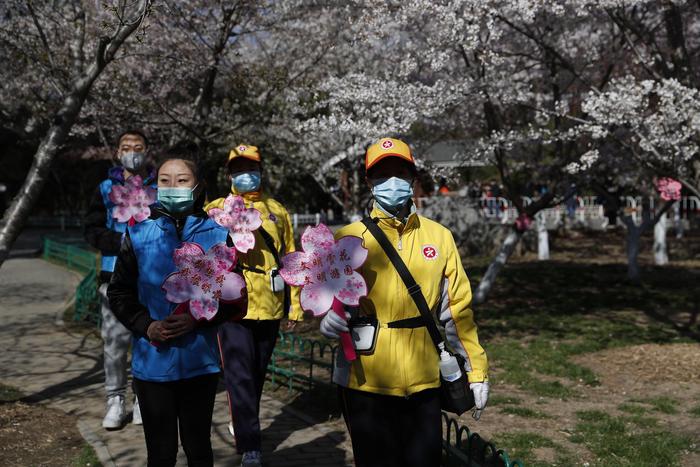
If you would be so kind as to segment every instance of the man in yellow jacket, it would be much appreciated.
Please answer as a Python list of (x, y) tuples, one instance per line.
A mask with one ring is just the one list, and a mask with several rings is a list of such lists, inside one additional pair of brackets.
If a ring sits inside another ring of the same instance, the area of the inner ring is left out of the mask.
[[(362, 238), (368, 253), (367, 259), (359, 271), (367, 281), (368, 295), (360, 300), (359, 309), (345, 315), (352, 326), (357, 317), (377, 317), (378, 331), (370, 351), (359, 354), (356, 361), (348, 363), (339, 351), (335, 365), (334, 381), (338, 384), (342, 410), (350, 433), (357, 466), (439, 466), (441, 457), (441, 421), (439, 363), (437, 351), (417, 307), (398, 273), (377, 241), (361, 221), (338, 230), (336, 238), (352, 235)], [(431, 309), (437, 313), (451, 349), (465, 357), (468, 380), (476, 402), (475, 418), (479, 418), (488, 398), (487, 357), (479, 342), (471, 306), (471, 289), (451, 232), (440, 224), (417, 214), (411, 200), (416, 170), (410, 148), (399, 139), (383, 138), (368, 149), (366, 156), (367, 181), (375, 201), (371, 214), (415, 279)], [(321, 322), (321, 332), (329, 338), (336, 338), (340, 332), (349, 330), (348, 322), (334, 313), (328, 313)]]
[[(277, 271), (281, 268), (278, 258), (295, 250), (292, 226), (289, 214), (283, 206), (264, 192), (262, 182), (262, 162), (258, 147), (242, 144), (230, 150), (227, 166), (232, 181), (231, 192), (242, 197), (247, 207), (252, 207), (260, 211), (263, 221), (262, 226), (255, 233), (255, 247), (246, 253), (238, 253), (238, 265), (245, 279), (248, 295), (247, 315), (242, 321), (225, 323), (219, 327), (219, 341), (224, 371), (224, 380), (228, 395), (237, 451), (242, 454), (242, 466), (261, 466), (261, 441), (259, 415), (259, 406), (266, 372), (277, 338), (281, 319), (288, 314), (288, 329), (292, 329), (295, 323), (304, 319), (299, 300), (299, 288), (285, 286)], [(223, 207), (224, 197), (207, 204), (205, 210)]]

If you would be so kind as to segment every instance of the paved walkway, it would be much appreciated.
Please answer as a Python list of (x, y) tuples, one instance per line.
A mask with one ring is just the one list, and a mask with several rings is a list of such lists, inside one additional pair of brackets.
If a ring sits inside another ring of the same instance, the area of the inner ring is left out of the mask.
[[(141, 427), (130, 425), (119, 431), (107, 432), (101, 428), (104, 405), (103, 379), (101, 342), (97, 333), (87, 335), (65, 329), (60, 316), (71, 299), (80, 276), (60, 267), (35, 258), (15, 258), (6, 262), (0, 270), (0, 382), (19, 388), (31, 402), (47, 404), (77, 417), (79, 430), (95, 449), (104, 466), (145, 466), (146, 452)], [(316, 467), (352, 465), (351, 451), (346, 431), (338, 420), (321, 423), (315, 423), (294, 409), (263, 394), (261, 413), (261, 422), (263, 429), (263, 454), (265, 465), (271, 467), (312, 466)], [(235, 453), (227, 428), (228, 412), (225, 393), (220, 391), (217, 395), (212, 431), (212, 438), (216, 465), (227, 466), (239, 465), (240, 459)], [(181, 450), (178, 465), (187, 465)]]

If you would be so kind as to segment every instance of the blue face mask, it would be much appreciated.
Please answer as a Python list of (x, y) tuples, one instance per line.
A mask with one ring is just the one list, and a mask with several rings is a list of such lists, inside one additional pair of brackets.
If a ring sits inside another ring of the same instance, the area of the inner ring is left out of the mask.
[(172, 214), (181, 214), (192, 210), (194, 202), (194, 193), (196, 186), (194, 188), (184, 187), (159, 187), (157, 191), (157, 196), (158, 200), (165, 210)]
[(412, 184), (407, 180), (397, 177), (385, 178), (376, 180), (372, 190), (372, 194), (381, 207), (388, 212), (395, 215), (400, 209), (404, 207), (411, 198), (413, 194)]
[(259, 189), (261, 181), (261, 175), (260, 171), (249, 171), (238, 173), (232, 176), (232, 186), (236, 192), (241, 194), (256, 191)]

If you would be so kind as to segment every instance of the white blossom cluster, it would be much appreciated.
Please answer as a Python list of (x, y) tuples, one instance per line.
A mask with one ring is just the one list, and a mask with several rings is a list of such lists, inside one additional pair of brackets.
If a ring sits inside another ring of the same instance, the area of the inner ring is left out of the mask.
[(651, 80), (638, 81), (634, 77), (628, 76), (613, 82), (606, 92), (590, 92), (581, 106), (591, 122), (583, 126), (596, 139), (606, 138), (613, 129), (623, 128), (630, 133), (630, 138), (646, 156), (666, 165), (680, 165), (697, 156), (700, 149), (698, 145), (700, 126), (700, 92), (696, 89), (686, 87), (674, 79), (666, 79), (659, 82)]

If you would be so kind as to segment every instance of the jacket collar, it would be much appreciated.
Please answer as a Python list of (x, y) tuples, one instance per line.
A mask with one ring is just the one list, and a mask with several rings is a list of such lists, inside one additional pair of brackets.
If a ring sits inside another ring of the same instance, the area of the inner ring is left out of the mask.
[[(121, 166), (115, 166), (108, 169), (108, 178), (117, 183), (122, 184), (125, 182), (124, 172), (124, 168)], [(149, 167), (147, 176), (142, 183), (145, 185), (149, 185), (153, 183), (155, 179), (155, 168)]]
[(240, 196), (247, 202), (255, 202), (263, 200), (267, 198), (267, 196), (261, 187), (258, 191), (243, 193), (238, 193), (234, 187), (231, 187), (231, 193), (235, 195)]
[(377, 219), (379, 225), (387, 229), (397, 230), (399, 233), (419, 227), (419, 217), (413, 204), (412, 205), (408, 216), (404, 221), (392, 216), (381, 208), (375, 201), (370, 216), (373, 219)]

